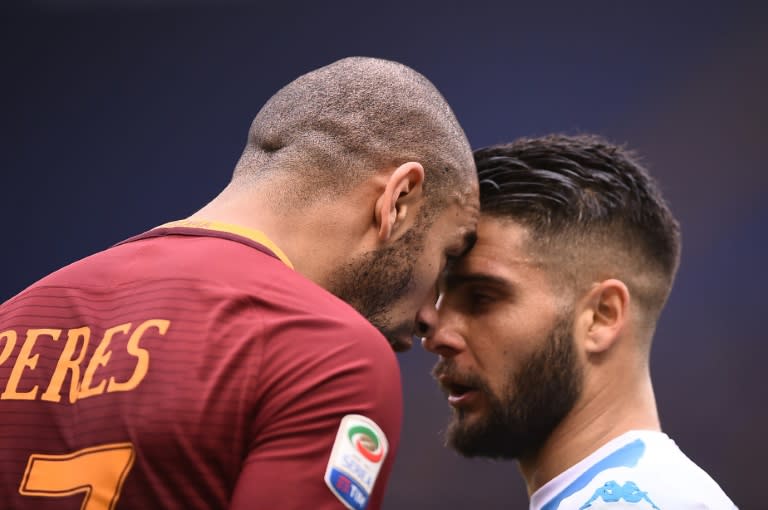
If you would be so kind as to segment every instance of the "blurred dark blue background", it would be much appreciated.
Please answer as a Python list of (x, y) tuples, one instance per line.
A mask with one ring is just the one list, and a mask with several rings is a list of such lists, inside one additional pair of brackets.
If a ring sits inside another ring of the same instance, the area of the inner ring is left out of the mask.
[[(664, 428), (690, 456), (713, 475), (742, 509), (764, 509), (768, 421), (764, 378), (768, 347), (761, 317), (766, 283), (766, 224), (764, 140), (768, 134), (768, 8), (757, 2), (488, 2), (422, 3), (187, 1), (5, 1), (0, 8), (0, 141), (0, 213), (6, 224), (0, 256), (0, 300), (7, 298), (54, 269), (160, 223), (186, 216), (215, 195), (227, 182), (253, 116), (272, 93), (298, 75), (347, 55), (368, 55), (396, 59), (421, 71), (438, 86), (453, 106), (474, 147), (555, 131), (599, 133), (637, 149), (655, 174), (683, 225), (683, 259), (677, 283), (657, 332), (651, 364)], [(434, 359), (419, 348), (401, 356), (406, 405), (403, 442), (387, 498), (386, 509), (527, 508), (527, 498), (514, 463), (463, 460), (440, 446), (440, 434), (449, 410), (428, 374)]]

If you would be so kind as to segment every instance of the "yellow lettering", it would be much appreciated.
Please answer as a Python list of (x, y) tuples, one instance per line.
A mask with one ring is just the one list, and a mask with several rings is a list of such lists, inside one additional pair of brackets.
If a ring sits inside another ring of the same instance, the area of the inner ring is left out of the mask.
[(2, 365), (9, 357), (12, 351), (15, 346), (18, 336), (15, 330), (11, 329), (0, 333), (0, 339), (4, 340), (4, 347), (2, 353), (0, 353), (0, 365)]
[(27, 465), (18, 490), (21, 495), (39, 498), (64, 498), (78, 494), (82, 499), (80, 510), (110, 510), (115, 508), (125, 479), (133, 465), (135, 453), (132, 443), (111, 443), (83, 449), (67, 454), (48, 454), (34, 453), (28, 457)]
[(156, 328), (160, 335), (165, 335), (170, 325), (170, 321), (159, 319), (152, 319), (145, 322), (138, 326), (131, 336), (127, 344), (127, 349), (128, 353), (136, 357), (137, 361), (136, 367), (130, 378), (125, 382), (117, 382), (114, 377), (111, 377), (107, 388), (107, 392), (122, 391), (129, 391), (135, 388), (145, 377), (149, 367), (149, 352), (138, 345), (146, 331), (151, 328)]
[(38, 391), (38, 385), (35, 385), (31, 390), (24, 392), (20, 392), (17, 390), (23, 371), (27, 368), (34, 370), (37, 364), (39, 354), (30, 355), (35, 343), (40, 336), (51, 336), (55, 342), (63, 331), (60, 329), (28, 329), (27, 336), (12, 370), (4, 392), (0, 395), (0, 399), (29, 400), (35, 399)]
[[(71, 373), (69, 392), (69, 400), (71, 404), (77, 400), (80, 382), (80, 366), (86, 354), (87, 348), (90, 338), (90, 328), (84, 327), (69, 330), (67, 340), (47, 389), (41, 396), (42, 400), (57, 402), (61, 401), (60, 391), (67, 373)], [(76, 358), (74, 356), (79, 343), (83, 343)]]
[(117, 333), (127, 334), (131, 327), (131, 323), (125, 323), (108, 329), (105, 331), (103, 339), (97, 347), (86, 369), (81, 385), (79, 393), (79, 398), (86, 398), (104, 393), (104, 388), (106, 384), (106, 379), (102, 379), (100, 383), (94, 387), (92, 385), (95, 372), (99, 366), (105, 366), (111, 357), (112, 352), (107, 350), (111, 341), (113, 336)]

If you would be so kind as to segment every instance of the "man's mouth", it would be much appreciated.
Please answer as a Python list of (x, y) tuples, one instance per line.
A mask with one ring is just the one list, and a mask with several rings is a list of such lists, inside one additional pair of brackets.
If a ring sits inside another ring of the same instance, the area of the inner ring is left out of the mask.
[(448, 403), (454, 407), (461, 407), (469, 405), (475, 401), (479, 396), (480, 393), (478, 388), (452, 380), (446, 377), (441, 377), (439, 380), (440, 385), (447, 396)]

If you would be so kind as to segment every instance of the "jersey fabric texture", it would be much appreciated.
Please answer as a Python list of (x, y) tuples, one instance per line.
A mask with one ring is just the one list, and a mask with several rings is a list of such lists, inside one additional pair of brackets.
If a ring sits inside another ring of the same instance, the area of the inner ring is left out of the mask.
[(688, 458), (665, 433), (651, 431), (630, 431), (614, 439), (546, 484), (532, 495), (530, 506), (531, 510), (710, 510), (732, 510), (737, 508), (712, 478)]
[(0, 306), (0, 507), (7, 510), (298, 509), (340, 510), (345, 506), (323, 480), (340, 423), (346, 415), (362, 416), (377, 424), (390, 446), (366, 508), (379, 509), (399, 440), (402, 410), (400, 374), (395, 354), (383, 336), (350, 306), (294, 271), (286, 257), (265, 238), (240, 228), (206, 224), (207, 228), (181, 223), (153, 230), (63, 268), (36, 283)]

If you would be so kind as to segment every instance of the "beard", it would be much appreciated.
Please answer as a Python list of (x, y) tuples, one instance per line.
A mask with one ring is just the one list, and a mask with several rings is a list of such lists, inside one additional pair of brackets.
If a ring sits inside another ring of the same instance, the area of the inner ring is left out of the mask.
[(536, 453), (566, 415), (571, 411), (582, 391), (582, 375), (571, 333), (572, 322), (564, 313), (551, 330), (545, 343), (540, 349), (529, 356), (518, 371), (512, 371), (501, 396), (495, 395), (486, 382), (476, 375), (461, 376), (454, 366), (442, 360), (435, 367), (433, 374), (446, 374), (479, 391), (485, 396), (489, 410), (482, 419), (473, 423), (468, 421), (463, 410), (457, 409), (446, 433), (446, 444), (467, 457), (487, 457), (497, 459), (520, 459)]
[(381, 332), (393, 346), (397, 343), (399, 337), (411, 334), (413, 327), (412, 322), (396, 324), (391, 314), (391, 305), (408, 293), (414, 281), (415, 264), (424, 247), (425, 234), (422, 228), (422, 222), (417, 221), (415, 225), (390, 246), (366, 253), (341, 265), (333, 271), (329, 280), (329, 291), (352, 306)]

